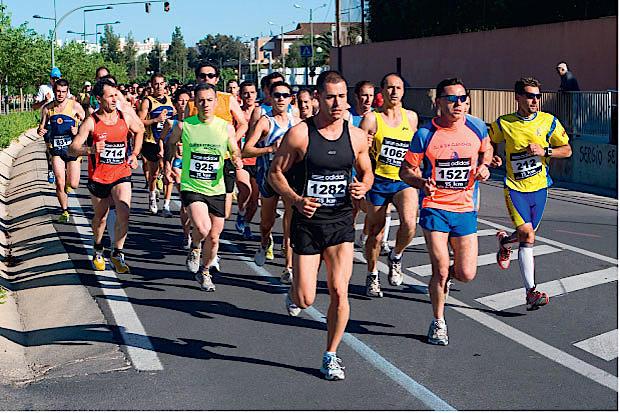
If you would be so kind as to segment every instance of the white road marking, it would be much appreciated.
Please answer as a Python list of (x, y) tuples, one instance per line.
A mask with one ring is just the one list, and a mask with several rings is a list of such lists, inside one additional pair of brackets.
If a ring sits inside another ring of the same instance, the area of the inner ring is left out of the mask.
[(575, 343), (573, 345), (600, 358), (606, 361), (610, 361), (618, 357), (618, 329), (613, 330), (585, 340)]
[[(477, 235), (479, 236), (477, 237), (495, 235), (497, 230), (493, 229), (485, 229), (483, 230), (478, 230)], [(425, 238), (422, 236), (418, 237), (414, 237), (408, 246), (412, 246), (425, 244)], [(396, 246), (395, 245), (395, 240), (391, 240), (387, 243), (392, 247)]]
[[(408, 268), (407, 271), (411, 272), (423, 277), (431, 276), (432, 272), (431, 264), (427, 264)], [(496, 264), (496, 253), (491, 253), (478, 256), (478, 260), (477, 265), (478, 267), (487, 265)], [(558, 252), (562, 250), (546, 245), (534, 246), (534, 256), (538, 256)], [(518, 250), (512, 250), (510, 259), (512, 261), (518, 259)], [(449, 261), (452, 265), (453, 260)]]
[[(584, 255), (607, 262), (618, 266), (618, 259), (610, 257), (590, 251), (570, 245), (566, 244), (543, 237), (536, 235), (536, 239), (543, 242), (566, 250), (570, 250), (578, 253)], [(499, 229), (505, 230), (510, 233), (510, 232), (514, 231), (514, 228), (509, 227), (489, 221), (484, 219), (478, 218), (478, 222)]]
[[(141, 371), (154, 371), (163, 370), (163, 367), (154, 348), (125, 291), (115, 272), (111, 270), (97, 271), (96, 274), (108, 278), (107, 282), (99, 282), (104, 297), (121, 297), (121, 300), (107, 300), (116, 324), (119, 328), (123, 342), (126, 347), (128, 356), (135, 369)], [(91, 261), (93, 250), (92, 231), (91, 226), (75, 196), (69, 196), (69, 205), (72, 211), (71, 216), (85, 248)]]
[[(456, 299), (451, 295), (447, 299), (448, 308), (458, 312), (517, 343), (591, 380), (617, 392), (618, 390), (618, 378), (612, 374), (606, 372), (554, 347), (523, 332), (495, 318)], [(404, 277), (404, 282), (412, 286), (427, 288), (427, 284), (405, 274)], [(380, 272), (387, 274), (389, 269), (385, 263), (378, 261), (376, 266)], [(358, 260), (363, 257), (361, 253), (356, 251), (355, 256)], [(432, 314), (429, 308), (429, 321)]]
[[(400, 220), (398, 219), (392, 219), (389, 227), (400, 226)], [(362, 230), (364, 226), (364, 224), (363, 222), (355, 225), (355, 229), (358, 230)]]
[[(377, 369), (385, 374), (432, 410), (449, 411), (455, 410), (453, 407), (425, 387), (403, 372), (382, 356), (356, 337), (349, 333), (344, 333), (343, 342), (350, 346), (354, 351), (369, 362)], [(274, 276), (263, 267), (257, 266), (250, 257), (239, 256), (239, 260), (245, 262), (251, 270), (260, 275), (267, 278), (280, 278)], [(325, 324), (326, 316), (312, 306), (303, 311), (314, 320)], [(225, 240), (220, 240), (220, 244), (235, 245), (232, 242)], [(281, 294), (283, 299), (285, 294)], [(284, 298), (282, 302), (284, 305)]]
[[(598, 285), (616, 281), (618, 280), (618, 267), (613, 267), (605, 269), (589, 272), (559, 279), (536, 285), (538, 290), (546, 292), (549, 297), (557, 296)], [(495, 310), (503, 310), (524, 304), (524, 289), (521, 288), (486, 296), (475, 300)]]

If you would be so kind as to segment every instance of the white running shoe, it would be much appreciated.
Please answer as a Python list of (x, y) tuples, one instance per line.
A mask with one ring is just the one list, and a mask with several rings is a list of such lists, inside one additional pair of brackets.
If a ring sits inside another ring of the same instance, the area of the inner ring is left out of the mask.
[(209, 270), (204, 270), (200, 273), (196, 273), (195, 276), (196, 281), (200, 284), (200, 288), (204, 291), (211, 292), (216, 290), (215, 286), (212, 280), (212, 276), (209, 272)]
[(390, 253), (391, 249), (387, 241), (382, 241), (381, 248), (381, 254), (385, 255)]
[(211, 262), (208, 267), (210, 269), (208, 270), (213, 269), (218, 272), (221, 272), (220, 267), (220, 257), (221, 256), (217, 255), (216, 256)]
[(184, 236), (183, 247), (185, 250), (189, 250), (191, 248), (192, 244), (191, 234), (186, 239)]
[(430, 323), (427, 339), (427, 341), (431, 344), (447, 346), (448, 344), (448, 337), (447, 324), (442, 320), (434, 320)]
[(299, 316), (302, 310), (302, 309), (297, 306), (292, 300), (290, 296), (290, 291), (286, 293), (285, 304), (287, 311), (289, 315), (295, 317)]
[(366, 278), (366, 295), (370, 297), (383, 297), (383, 293), (381, 290), (379, 275), (374, 275), (371, 273), (369, 273)]
[(200, 263), (201, 249), (199, 248), (192, 248), (189, 252), (186, 261), (186, 266), (188, 270), (192, 273), (198, 273), (200, 267)]
[(401, 265), (402, 258), (397, 260), (391, 258), (392, 253), (390, 252), (388, 255), (389, 270), (388, 275), (388, 280), (390, 285), (395, 286), (399, 286), (402, 284), (404, 276), (403, 275)]
[(152, 197), (149, 200), (149, 212), (154, 215), (157, 214), (158, 210), (157, 202), (156, 198)]
[(282, 272), (280, 280), (283, 284), (290, 284), (292, 283), (293, 275), (293, 270), (294, 269), (286, 267)]
[(325, 376), (325, 379), (332, 381), (337, 380), (344, 380), (345, 377), (344, 372), (345, 367), (342, 364), (342, 360), (335, 355), (323, 355), (322, 366), (320, 370)]
[(368, 237), (366, 234), (362, 233), (361, 233), (357, 241), (357, 246), (360, 248), (364, 248)]

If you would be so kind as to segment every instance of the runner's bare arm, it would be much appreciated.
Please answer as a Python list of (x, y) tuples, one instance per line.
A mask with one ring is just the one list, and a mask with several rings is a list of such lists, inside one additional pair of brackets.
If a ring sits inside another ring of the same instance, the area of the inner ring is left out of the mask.
[(282, 142), (276, 153), (271, 165), (268, 175), (268, 180), (276, 192), (280, 194), (285, 199), (293, 203), (300, 201), (302, 197), (294, 192), (284, 174), (296, 163), (303, 159), (308, 145), (308, 129), (306, 124), (302, 123), (291, 128), (281, 139)]
[(165, 157), (167, 162), (171, 162), (175, 155), (176, 151), (176, 144), (181, 140), (183, 126), (183, 122), (177, 122), (176, 126), (174, 127), (170, 136), (166, 144)]
[(82, 122), (85, 118), (86, 117), (85, 112), (82, 106), (79, 102), (75, 101), (73, 104), (75, 112), (77, 115), (79, 121)]
[(359, 127), (367, 134), (367, 139), (368, 147), (371, 147), (374, 139), (374, 136), (377, 130), (377, 125), (376, 118), (373, 111), (365, 115), (362, 120)]
[(41, 108), (41, 118), (39, 126), (37, 130), (37, 132), (40, 136), (44, 137), (47, 132), (46, 125), (47, 127), (48, 117), (48, 112), (47, 107), (46, 105)]
[(374, 181), (374, 176), (369, 155), (369, 149), (367, 143), (367, 134), (362, 130), (352, 126), (350, 129), (351, 140), (355, 155), (355, 161), (356, 177), (350, 185), (350, 190), (351, 194), (354, 199), (362, 199), (370, 189)]
[(236, 139), (239, 140), (245, 135), (248, 130), (248, 123), (245, 119), (243, 112), (237, 101), (233, 96), (229, 100), (230, 111), (235, 121), (236, 129)]
[(270, 153), (274, 153), (277, 148), (275, 144), (267, 147), (261, 148), (256, 147), (257, 144), (260, 138), (266, 136), (269, 131), (269, 122), (266, 117), (261, 117), (258, 122), (255, 128), (253, 128), (252, 133), (246, 140), (243, 150), (242, 156), (246, 158), (255, 157)]
[(238, 145), (234, 127), (229, 124), (227, 128), (228, 136), (228, 149), (230, 153), (231, 159), (237, 170), (243, 169), (243, 165), (240, 152)]
[(426, 180), (422, 176), (421, 170), (419, 165), (413, 165), (406, 160), (403, 160), (399, 172), (399, 176), (403, 182), (415, 188), (420, 189), (424, 187)]
[(144, 130), (141, 123), (133, 118), (128, 118), (128, 125), (129, 129), (134, 135), (134, 143), (132, 152), (131, 156), (135, 157), (136, 164), (137, 166), (137, 157), (141, 150), (144, 136)]
[(80, 126), (77, 135), (73, 139), (68, 151), (70, 156), (84, 156), (89, 155), (96, 152), (95, 148), (93, 147), (84, 146), (89, 135), (93, 131), (94, 127), (94, 121), (92, 117), (88, 117)]
[(418, 116), (416, 112), (412, 110), (406, 110), (408, 120), (412, 129), (412, 134), (416, 132), (418, 128), (419, 124), (419, 120)]

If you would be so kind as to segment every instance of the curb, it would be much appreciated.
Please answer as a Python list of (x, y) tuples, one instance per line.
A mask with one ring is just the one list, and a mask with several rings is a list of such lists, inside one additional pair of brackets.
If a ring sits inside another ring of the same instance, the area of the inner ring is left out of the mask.
[(45, 378), (68, 377), (128, 369), (129, 365), (116, 342), (114, 335), (98, 305), (84, 285), (56, 231), (50, 213), (58, 207), (53, 189), (47, 182), (47, 164), (44, 153), (45, 147), (41, 139), (30, 129), (0, 154), (0, 284), (8, 290), (6, 303), (0, 307), (0, 384), (24, 385)]

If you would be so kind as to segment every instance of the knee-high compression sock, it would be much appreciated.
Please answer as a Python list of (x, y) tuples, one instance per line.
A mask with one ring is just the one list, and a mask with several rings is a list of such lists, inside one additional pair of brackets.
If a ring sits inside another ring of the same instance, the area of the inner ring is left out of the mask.
[(533, 243), (528, 243), (522, 242), (519, 244), (518, 259), (521, 273), (524, 285), (527, 291), (535, 286), (534, 271), (534, 264)]

